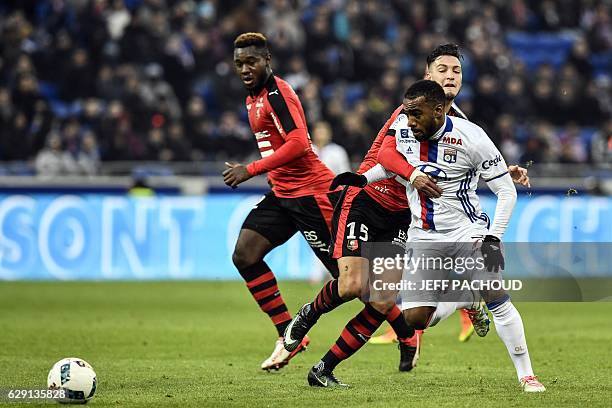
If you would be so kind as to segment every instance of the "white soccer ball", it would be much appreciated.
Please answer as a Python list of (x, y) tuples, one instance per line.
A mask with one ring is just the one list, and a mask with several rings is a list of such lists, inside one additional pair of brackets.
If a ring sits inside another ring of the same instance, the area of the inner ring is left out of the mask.
[(57, 400), (62, 403), (78, 403), (83, 404), (89, 401), (95, 394), (97, 382), (96, 375), (91, 365), (81, 358), (69, 357), (61, 360), (54, 364), (49, 373), (47, 383), (49, 389), (57, 389), (65, 391), (65, 397)]

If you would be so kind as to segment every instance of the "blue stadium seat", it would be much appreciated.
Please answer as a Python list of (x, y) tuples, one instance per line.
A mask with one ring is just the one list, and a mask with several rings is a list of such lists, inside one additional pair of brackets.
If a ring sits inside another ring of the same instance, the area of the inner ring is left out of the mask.
[(531, 34), (520, 32), (512, 32), (506, 35), (506, 41), (512, 52), (517, 58), (525, 62), (528, 70), (533, 71), (541, 64), (550, 63), (556, 70), (565, 62), (575, 39), (571, 36), (566, 34), (550, 33), (541, 33)]
[(590, 63), (592, 64), (595, 77), (596, 76), (606, 76), (610, 77), (612, 70), (612, 51), (605, 53), (597, 54), (593, 54), (590, 58)]
[(40, 93), (46, 100), (50, 101), (59, 99), (59, 93), (58, 86), (52, 83), (44, 81), (39, 81), (39, 89)]

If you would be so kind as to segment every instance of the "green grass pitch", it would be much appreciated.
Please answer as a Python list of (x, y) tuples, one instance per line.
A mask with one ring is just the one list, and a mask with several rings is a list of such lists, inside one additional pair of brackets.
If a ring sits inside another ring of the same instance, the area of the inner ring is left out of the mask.
[[(48, 371), (54, 362), (64, 357), (77, 356), (89, 361), (97, 372), (100, 385), (91, 406), (169, 406), (192, 407), (215, 406), (281, 406), (285, 407), (362, 406), (414, 406), (418, 407), (517, 406), (610, 406), (612, 391), (612, 303), (517, 303), (524, 321), (534, 368), (549, 391), (540, 395), (525, 395), (520, 392), (511, 362), (493, 328), (485, 339), (475, 337), (465, 344), (457, 343), (458, 319), (456, 315), (426, 333), (419, 366), (412, 373), (398, 373), (397, 368), (399, 353), (396, 347), (368, 345), (336, 370), (337, 376), (352, 386), (346, 390), (309, 388), (306, 381), (307, 370), (319, 359), (338, 336), (343, 326), (361, 308), (357, 302), (352, 302), (323, 317), (311, 332), (312, 346), (281, 371), (272, 373), (261, 372), (258, 365), (272, 350), (275, 332), (267, 317), (261, 313), (241, 282), (192, 282), (114, 283), (4, 282), (0, 284), (0, 388), (44, 388)], [(292, 312), (315, 295), (319, 287), (299, 282), (280, 282), (281, 290)]]

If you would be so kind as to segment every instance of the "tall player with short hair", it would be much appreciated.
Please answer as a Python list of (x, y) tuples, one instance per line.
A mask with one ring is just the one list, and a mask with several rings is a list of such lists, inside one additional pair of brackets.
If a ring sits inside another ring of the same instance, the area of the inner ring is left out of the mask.
[[(458, 45), (449, 43), (437, 46), (427, 57), (424, 79), (430, 79), (441, 85), (445, 92), (446, 99), (445, 112), (449, 115), (468, 119), (454, 102), (462, 87), (462, 68), (461, 61), (462, 57)], [(392, 171), (397, 170), (397, 174), (407, 176), (411, 169), (406, 166), (405, 162), (395, 149), (395, 138), (387, 138), (383, 143), (380, 150), (378, 161), (388, 170)], [(474, 331), (470, 315), (474, 311), (461, 309), (460, 313), (461, 319), (461, 331), (459, 335), (459, 341), (463, 342), (468, 341)], [(516, 165), (510, 165), (508, 169), (514, 181), (529, 188), (529, 179), (526, 169)], [(391, 327), (385, 334), (371, 339), (375, 343), (381, 344), (392, 342), (396, 337)], [(380, 171), (379, 168), (372, 171)]]
[(228, 168), (223, 172), (224, 182), (233, 188), (254, 176), (266, 173), (272, 189), (250, 212), (243, 224), (232, 257), (232, 261), (245, 281), (249, 290), (263, 312), (267, 313), (279, 334), (272, 354), (260, 365), (263, 370), (278, 369), (286, 365), (293, 356), (305, 348), (310, 341), (306, 337), (290, 352), (284, 350), (282, 340), (284, 330), (291, 320), (291, 316), (279, 291), (274, 273), (263, 259), (272, 249), (283, 244), (298, 231), (303, 235), (313, 251), (334, 277), (338, 276), (337, 263), (328, 256), (332, 212), (340, 192), (330, 192), (330, 185), (334, 175), (319, 159), (313, 151), (308, 133), (304, 112), (298, 97), (288, 83), (273, 74), (270, 64), (271, 57), (265, 36), (260, 33), (245, 33), (238, 36), (234, 43), (234, 68), (250, 94), (245, 98), (250, 126), (254, 134), (262, 158), (247, 165), (226, 162)]
[[(504, 266), (501, 238), (507, 227), (516, 201), (517, 194), (503, 157), (484, 131), (478, 126), (466, 120), (445, 115), (445, 106), (447, 99), (443, 89), (436, 81), (422, 80), (413, 84), (407, 91), (404, 98), (404, 112), (391, 127), (396, 136), (396, 148), (411, 167), (435, 169), (431, 176), (436, 178), (444, 193), (438, 198), (427, 197), (408, 184), (406, 189), (412, 215), (407, 245), (414, 257), (455, 257), (457, 252), (457, 243), (469, 243), (470, 249), (479, 242), (484, 266), (496, 280), (501, 278), (500, 274)], [(521, 317), (504, 289), (481, 292), (492, 315), (499, 336), (506, 347), (516, 370), (520, 385), (525, 392), (544, 392), (545, 388), (534, 375), (531, 364)], [(421, 329), (435, 325), (461, 307), (461, 302), (440, 302), (443, 297), (443, 290), (401, 291), (403, 316), (409, 324)], [(493, 222), (482, 212), (476, 190), (481, 177), (498, 198)], [(411, 271), (411, 276), (418, 276), (420, 272), (429, 277), (445, 271), (416, 266), (417, 271)]]

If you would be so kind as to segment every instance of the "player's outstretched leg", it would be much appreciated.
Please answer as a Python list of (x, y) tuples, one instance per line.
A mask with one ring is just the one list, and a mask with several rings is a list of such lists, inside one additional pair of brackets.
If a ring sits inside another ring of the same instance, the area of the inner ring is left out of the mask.
[(292, 352), (286, 351), (283, 346), (282, 337), (285, 329), (291, 320), (291, 316), (280, 293), (275, 276), (269, 267), (262, 259), (273, 247), (268, 240), (257, 232), (244, 228), (240, 233), (232, 258), (234, 264), (243, 278), (251, 295), (258, 304), (261, 310), (269, 316), (277, 331), (279, 337), (276, 342), (272, 354), (260, 364), (263, 370), (278, 369), (286, 365), (291, 358), (300, 351), (304, 350), (308, 343), (308, 339), (304, 339)]
[(441, 321), (447, 318), (457, 310), (466, 310), (467, 313), (473, 327), (478, 336), (483, 337), (489, 332), (490, 320), (486, 312), (485, 305), (481, 300), (480, 302), (438, 302), (436, 309), (428, 323), (428, 327), (434, 326)]
[(510, 300), (508, 294), (498, 300), (490, 302), (487, 305), (490, 309), (499, 336), (507, 348), (516, 370), (520, 385), (525, 392), (541, 392), (545, 391), (545, 387), (538, 381), (533, 372), (526, 342), (523, 323), (520, 314)]
[(408, 325), (402, 315), (401, 311), (397, 305), (394, 305), (386, 316), (387, 321), (396, 335), (399, 344), (400, 356), (399, 371), (410, 371), (415, 367), (419, 357), (420, 342), (422, 333), (422, 331), (416, 332), (413, 328)]
[(309, 304), (304, 305), (289, 324), (285, 333), (285, 340), (284, 345), (286, 350), (291, 351), (295, 349), (306, 334), (316, 322), (321, 315), (329, 312), (344, 303), (360, 296), (362, 289), (362, 272), (367, 264), (367, 260), (363, 258), (354, 256), (339, 258), (337, 262), (339, 271), (339, 277), (330, 281), (325, 284), (316, 297), (314, 301)]
[(525, 392), (544, 392), (545, 388), (538, 380), (533, 372), (526, 341), (523, 323), (520, 314), (510, 300), (510, 298), (507, 294), (497, 300), (488, 302), (487, 306), (493, 316), (493, 320), (498, 334), (506, 346), (516, 370), (520, 385)]
[[(342, 383), (338, 380), (332, 381), (330, 379), (335, 377), (332, 372), (340, 362), (348, 358), (361, 348), (368, 340), (374, 332), (378, 329), (385, 319), (386, 315), (376, 310), (372, 305), (368, 303), (364, 307), (361, 312), (354, 317), (345, 327), (336, 342), (317, 364), (312, 368), (308, 376), (309, 385), (323, 387), (334, 386)], [(329, 379), (326, 383), (325, 379)]]
[(298, 348), (308, 332), (316, 323), (321, 315), (330, 311), (345, 302), (339, 295), (338, 286), (339, 282), (336, 278), (327, 282), (316, 296), (313, 302), (305, 304), (288, 324), (284, 333), (284, 346), (287, 351), (291, 352)]

